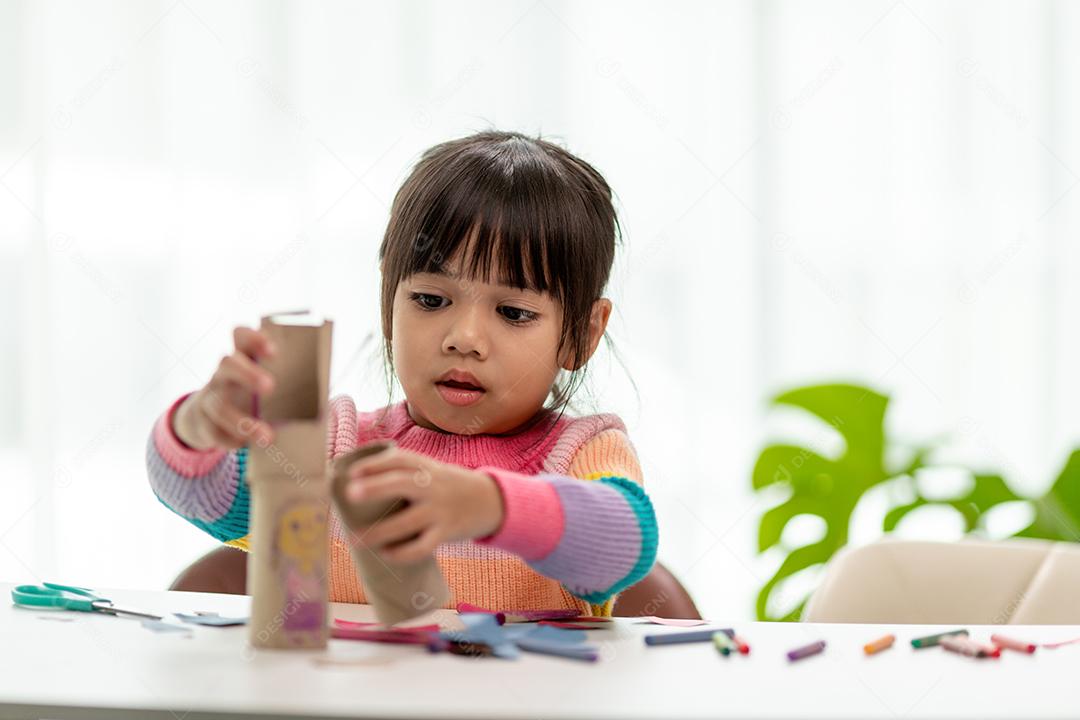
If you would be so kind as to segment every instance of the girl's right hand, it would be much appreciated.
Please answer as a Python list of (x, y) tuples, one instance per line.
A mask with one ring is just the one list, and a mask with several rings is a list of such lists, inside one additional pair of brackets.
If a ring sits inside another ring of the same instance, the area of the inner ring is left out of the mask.
[(189, 396), (176, 410), (173, 420), (173, 431), (183, 443), (196, 450), (235, 449), (245, 446), (254, 441), (261, 446), (269, 445), (273, 438), (273, 431), (270, 425), (250, 416), (251, 399), (254, 394), (265, 396), (271, 392), (274, 384), (272, 375), (254, 361), (259, 358), (273, 356), (276, 350), (265, 335), (258, 331), (247, 327), (236, 327), (234, 331), (235, 351), (221, 360), (216, 371), (206, 386)]

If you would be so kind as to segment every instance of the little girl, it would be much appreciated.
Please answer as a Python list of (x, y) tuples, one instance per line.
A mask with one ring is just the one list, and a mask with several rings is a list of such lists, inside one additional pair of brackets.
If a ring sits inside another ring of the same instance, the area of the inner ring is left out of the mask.
[[(641, 469), (623, 423), (611, 413), (572, 418), (564, 413), (586, 364), (601, 341), (613, 305), (603, 294), (611, 269), (618, 226), (608, 184), (594, 168), (555, 144), (514, 133), (489, 131), (437, 145), (424, 154), (395, 197), (379, 254), (382, 275), (381, 308), (386, 360), (401, 383), (406, 399), (373, 412), (358, 412), (348, 395), (331, 400), (327, 452), (329, 460), (373, 440), (393, 440), (392, 449), (353, 463), (349, 491), (352, 500), (406, 497), (410, 506), (359, 534), (389, 563), (412, 563), (434, 552), (452, 593), (452, 600), (494, 609), (565, 608), (609, 616), (618, 593), (645, 577), (654, 564), (659, 538), (652, 504), (642, 488)], [(224, 543), (247, 550), (249, 495), (244, 475), (248, 443), (272, 443), (272, 428), (242, 412), (238, 391), (271, 394), (274, 379), (255, 361), (276, 351), (256, 330), (236, 328), (234, 353), (223, 358), (206, 387), (178, 399), (156, 422), (148, 442), (147, 461), (151, 487), (165, 506)], [(366, 599), (349, 554), (349, 531), (331, 516), (330, 600), (361, 603)]]

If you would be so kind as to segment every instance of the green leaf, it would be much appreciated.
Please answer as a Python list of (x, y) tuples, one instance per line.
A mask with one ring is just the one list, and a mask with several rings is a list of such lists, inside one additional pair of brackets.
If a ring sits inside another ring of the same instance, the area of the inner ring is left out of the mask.
[[(825, 561), (847, 541), (851, 515), (861, 496), (870, 488), (888, 479), (884, 466), (884, 414), (889, 399), (867, 388), (844, 384), (834, 384), (795, 389), (777, 396), (774, 403), (802, 409), (833, 427), (844, 440), (844, 449), (838, 457), (830, 458), (797, 444), (773, 444), (762, 450), (753, 470), (752, 485), (755, 490), (777, 485), (791, 490), (788, 500), (763, 513), (759, 524), (758, 545), (761, 552), (777, 546), (788, 523), (795, 516), (805, 514), (821, 517), (826, 526), (826, 537), (820, 541), (795, 549), (786, 557), (778, 571), (762, 588), (757, 603), (758, 618), (765, 619), (770, 596), (777, 584), (790, 574)], [(922, 462), (917, 453), (913, 462)]]
[[(759, 620), (780, 620), (781, 618), (770, 617), (767, 612), (767, 607), (770, 596), (776, 585), (786, 578), (802, 570), (825, 563), (835, 552), (837, 548), (835, 541), (827, 535), (821, 541), (795, 549), (786, 557), (777, 571), (765, 584), (759, 592), (756, 607), (756, 613)], [(799, 611), (806, 602), (804, 597), (799, 604)]]
[(883, 473), (881, 462), (884, 443), (884, 418), (889, 398), (865, 387), (848, 384), (832, 384), (800, 388), (783, 393), (775, 398), (774, 402), (804, 409), (828, 424), (844, 437), (849, 455), (853, 453), (860, 457), (877, 460), (876, 472)]
[(804, 488), (810, 490), (820, 484), (817, 479), (822, 475), (831, 473), (835, 466), (835, 462), (827, 459), (808, 449), (799, 446), (776, 444), (764, 449), (756, 462), (753, 474), (753, 488), (757, 490), (775, 484), (787, 485)]
[(1001, 475), (988, 475), (976, 474), (974, 478), (974, 485), (967, 495), (960, 497), (958, 501), (972, 504), (976, 507), (980, 516), (993, 507), (1000, 504), (1025, 499), (1012, 492)]
[(894, 531), (899, 523), (906, 515), (912, 511), (928, 504), (928, 501), (921, 497), (910, 503), (895, 507), (886, 514), (883, 521), (883, 530), (888, 533)]
[(824, 508), (821, 500), (805, 498), (800, 496), (794, 496), (786, 501), (765, 512), (760, 521), (758, 543), (759, 552), (764, 552), (778, 543), (787, 524), (793, 517), (803, 514), (823, 515)]
[(883, 522), (883, 531), (888, 532), (894, 531), (901, 520), (914, 510), (926, 506), (947, 506), (952, 508), (963, 516), (965, 523), (965, 532), (971, 532), (978, 527), (983, 516), (992, 508), (1000, 504), (1024, 499), (1012, 492), (1000, 475), (974, 475), (972, 487), (966, 492), (953, 498), (930, 499), (920, 496), (913, 502), (893, 508), (886, 515)]
[(1034, 501), (1035, 518), (1030, 526), (1019, 532), (1017, 536), (1076, 542), (1080, 542), (1080, 449), (1071, 454), (1065, 466), (1054, 483), (1044, 496)]

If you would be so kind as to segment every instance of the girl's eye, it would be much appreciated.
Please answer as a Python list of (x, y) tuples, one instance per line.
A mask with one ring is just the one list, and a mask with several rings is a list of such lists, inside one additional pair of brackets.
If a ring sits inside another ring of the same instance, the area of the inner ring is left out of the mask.
[(536, 319), (537, 313), (527, 310), (510, 306), (500, 306), (499, 310), (508, 321), (515, 324), (525, 324)]
[(437, 295), (421, 293), (410, 293), (410, 299), (425, 310), (436, 310), (442, 307), (442, 302), (445, 298)]

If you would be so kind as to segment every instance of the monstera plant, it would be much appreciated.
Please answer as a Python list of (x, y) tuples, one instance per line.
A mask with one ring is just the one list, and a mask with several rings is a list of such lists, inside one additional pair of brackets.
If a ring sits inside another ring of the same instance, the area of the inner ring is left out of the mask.
[[(787, 554), (776, 572), (759, 590), (755, 611), (760, 620), (798, 620), (807, 599), (803, 598), (789, 611), (775, 616), (769, 612), (770, 599), (788, 577), (827, 562), (837, 550), (847, 544), (852, 515), (861, 498), (875, 486), (891, 482), (903, 491), (891, 494), (915, 499), (890, 507), (883, 520), (884, 530), (890, 533), (907, 514), (930, 505), (949, 507), (962, 515), (966, 532), (979, 533), (988, 510), (1003, 503), (1022, 502), (1029, 504), (1034, 520), (1016, 536), (1080, 542), (1080, 451), (1074, 451), (1056, 481), (1041, 498), (1027, 498), (1014, 493), (999, 474), (972, 473), (973, 483), (953, 497), (924, 497), (915, 479), (919, 470), (929, 467), (934, 443), (903, 450), (888, 445), (884, 427), (889, 398), (869, 388), (845, 383), (798, 388), (775, 397), (772, 404), (797, 408), (830, 425), (842, 438), (843, 448), (831, 457), (797, 444), (772, 444), (762, 451), (754, 467), (752, 482), (756, 493), (781, 488), (786, 498), (761, 516), (758, 535), (759, 553), (778, 547)], [(791, 519), (801, 515), (817, 516), (824, 522), (825, 532), (819, 539), (797, 547), (786, 547), (782, 536)]]

